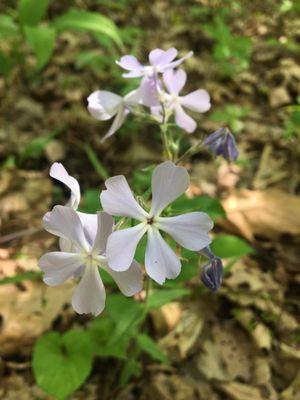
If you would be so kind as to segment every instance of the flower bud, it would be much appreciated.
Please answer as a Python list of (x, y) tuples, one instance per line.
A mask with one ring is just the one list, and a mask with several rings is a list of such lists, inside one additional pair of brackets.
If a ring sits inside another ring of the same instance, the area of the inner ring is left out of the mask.
[(223, 269), (222, 260), (218, 257), (212, 257), (209, 263), (205, 265), (204, 264), (203, 270), (201, 274), (201, 279), (204, 285), (213, 292), (216, 292), (219, 288), (222, 282), (223, 274)]
[(217, 156), (221, 155), (225, 159), (229, 161), (235, 161), (238, 156), (238, 152), (234, 136), (229, 130), (228, 128), (220, 128), (215, 132), (209, 135), (204, 142), (204, 145), (209, 147), (209, 148), (214, 155)]

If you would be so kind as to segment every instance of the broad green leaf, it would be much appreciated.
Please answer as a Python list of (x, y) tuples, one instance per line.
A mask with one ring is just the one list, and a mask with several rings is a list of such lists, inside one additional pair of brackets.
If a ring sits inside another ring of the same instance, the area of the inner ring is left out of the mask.
[(42, 19), (45, 16), (50, 0), (18, 0), (18, 12), (19, 20), (22, 25), (26, 25), (33, 26), (37, 25)]
[(137, 337), (137, 342), (140, 348), (154, 359), (159, 361), (165, 364), (169, 364), (170, 362), (169, 358), (167, 356), (163, 351), (155, 342), (151, 337), (145, 334), (139, 334)]
[(122, 40), (117, 27), (112, 20), (98, 13), (80, 10), (73, 9), (62, 15), (56, 18), (53, 23), (55, 27), (59, 30), (66, 30), (70, 29), (72, 30), (87, 31), (99, 33), (104, 34), (110, 37), (118, 46), (122, 48)]
[(59, 400), (63, 400), (83, 384), (91, 371), (92, 365), (92, 347), (88, 335), (81, 331), (71, 330), (62, 335), (56, 332), (49, 332), (42, 336), (36, 343), (33, 353), (33, 370), (35, 378), (39, 386), (48, 393)]
[(172, 204), (172, 213), (177, 214), (178, 212), (183, 213), (197, 211), (206, 212), (214, 221), (218, 218), (225, 218), (226, 214), (224, 209), (222, 206), (220, 201), (216, 198), (212, 198), (206, 195), (200, 196), (195, 197), (191, 199), (184, 195), (175, 200)]
[(108, 345), (112, 345), (116, 343), (125, 335), (131, 335), (135, 334), (136, 329), (138, 325), (142, 322), (146, 315), (144, 308), (141, 304), (132, 299), (127, 298), (122, 295), (117, 294), (115, 295), (110, 295), (107, 300), (106, 309), (109, 314), (116, 324), (114, 331), (109, 341)]
[(18, 32), (18, 27), (11, 16), (9, 15), (4, 14), (0, 14), (0, 39), (8, 38), (12, 36), (15, 36)]
[(55, 39), (56, 33), (54, 29), (50, 27), (45, 26), (33, 27), (25, 26), (24, 30), (25, 32), (26, 39), (34, 54), (36, 58), (36, 70), (40, 70), (46, 65), (50, 58), (53, 52), (55, 44)]
[(213, 241), (211, 245), (211, 249), (214, 253), (216, 255), (222, 258), (239, 257), (249, 254), (254, 252), (254, 249), (244, 240), (238, 237), (230, 235), (218, 235)]
[(174, 300), (181, 297), (186, 296), (190, 294), (190, 290), (182, 288), (177, 288), (179, 289), (166, 289), (156, 290), (151, 293), (148, 300), (148, 307), (149, 309), (158, 308), (162, 307), (165, 304), (169, 303)]
[(109, 356), (124, 359), (126, 359), (126, 352), (130, 338), (130, 336), (124, 335), (118, 342), (111, 345), (108, 344), (114, 332), (116, 325), (114, 321), (107, 316), (103, 316), (103, 315), (93, 320), (88, 330), (89, 336), (93, 345), (93, 351), (96, 355), (105, 357)]
[(131, 378), (132, 377), (139, 377), (141, 374), (141, 366), (139, 362), (134, 358), (130, 358), (125, 364), (122, 370), (120, 377), (119, 382), (122, 387), (126, 385)]

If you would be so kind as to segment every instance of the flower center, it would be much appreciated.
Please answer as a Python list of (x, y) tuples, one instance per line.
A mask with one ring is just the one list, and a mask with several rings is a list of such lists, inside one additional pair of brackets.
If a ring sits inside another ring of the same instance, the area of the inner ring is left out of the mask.
[(148, 225), (152, 225), (154, 222), (154, 217), (151, 217), (147, 219), (147, 223)]

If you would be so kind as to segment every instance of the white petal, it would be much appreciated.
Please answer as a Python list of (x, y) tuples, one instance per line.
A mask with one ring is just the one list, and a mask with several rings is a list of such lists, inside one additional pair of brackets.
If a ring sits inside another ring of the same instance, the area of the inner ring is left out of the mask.
[[(94, 242), (96, 237), (98, 226), (98, 219), (97, 214), (93, 214), (85, 213), (77, 211), (77, 213), (79, 217), (82, 224), (85, 236), (91, 247)], [(99, 209), (100, 207), (100, 201), (99, 203)]]
[(175, 118), (176, 124), (187, 132), (190, 133), (194, 132), (197, 126), (196, 122), (185, 112), (181, 106), (182, 105), (177, 105), (175, 108)]
[(121, 58), (119, 61), (116, 61), (117, 64), (123, 68), (129, 70), (134, 70), (132, 71), (143, 69), (143, 65), (137, 60), (137, 58), (131, 55), (126, 55), (122, 57)]
[(131, 265), (129, 269), (125, 271), (117, 272), (113, 270), (106, 265), (101, 265), (101, 267), (107, 271), (111, 276), (117, 284), (122, 293), (127, 296), (131, 296), (141, 291), (143, 286), (143, 273), (141, 268), (139, 264), (134, 260)]
[(148, 230), (148, 237), (145, 258), (145, 266), (147, 274), (154, 280), (159, 284), (163, 284), (166, 278), (175, 279), (179, 275), (181, 268), (181, 264), (179, 259), (174, 252), (162, 237), (158, 230), (155, 228), (150, 227)]
[(54, 286), (58, 285), (62, 283), (67, 279), (71, 277), (79, 268), (83, 264), (83, 260), (81, 255), (72, 253), (60, 252), (51, 252), (42, 256), (38, 262), (39, 266), (45, 274), (43, 278), (44, 282), (50, 286)]
[(83, 275), (74, 293), (72, 300), (72, 305), (75, 311), (80, 314), (86, 314), (91, 313), (96, 316), (102, 312), (105, 306), (105, 300), (106, 298), (105, 289), (99, 273), (98, 268), (94, 265), (86, 265)]
[(171, 235), (177, 243), (178, 242), (181, 246), (193, 251), (198, 251), (207, 246), (212, 242), (207, 233), (207, 232), (212, 229), (213, 223), (209, 216), (205, 213), (201, 212), (193, 212), (173, 217), (159, 217), (155, 226)]
[(85, 237), (82, 224), (78, 215), (71, 207), (56, 205), (51, 212), (46, 213), (43, 219), (44, 228), (49, 232), (55, 235), (71, 241), (74, 246), (75, 244), (78, 248), (87, 250), (89, 248), (88, 243)]
[(102, 191), (100, 195), (100, 200), (103, 207), (104, 211), (111, 215), (116, 216), (125, 216), (134, 218), (140, 220), (144, 220), (148, 215), (137, 202), (134, 198), (129, 186), (125, 177), (121, 175), (107, 179), (105, 182), (105, 185), (107, 189)]
[(166, 86), (169, 92), (169, 93), (177, 95), (182, 89), (184, 86), (186, 82), (187, 76), (186, 72), (184, 70), (180, 69), (176, 71), (171, 69), (168, 70), (163, 73), (163, 79)]
[(101, 143), (102, 143), (108, 138), (112, 136), (122, 125), (125, 119), (129, 112), (124, 106), (123, 104), (119, 109), (118, 113), (117, 113), (111, 126), (105, 136), (101, 139)]
[(160, 72), (163, 72), (167, 70), (168, 69), (173, 69), (177, 67), (184, 61), (192, 56), (193, 56), (193, 52), (191, 51), (188, 53), (183, 57), (170, 63), (165, 65), (160, 68)]
[(178, 53), (177, 49), (173, 48), (171, 48), (165, 51), (161, 49), (155, 49), (150, 52), (149, 56), (149, 60), (150, 64), (154, 66), (163, 65), (169, 64), (172, 60), (174, 60)]
[(71, 197), (69, 201), (66, 205), (71, 207), (76, 210), (80, 202), (80, 189), (78, 181), (73, 177), (69, 175), (65, 168), (64, 167), (61, 163), (56, 162), (51, 166), (50, 171), (50, 176), (55, 179), (58, 180), (66, 185), (71, 191)]
[(211, 106), (210, 99), (210, 97), (207, 91), (203, 89), (200, 89), (193, 92), (192, 92), (185, 96), (180, 97), (180, 102), (182, 106), (186, 107), (191, 110), (196, 112), (203, 113), (209, 110)]
[(139, 89), (137, 89), (130, 92), (126, 95), (124, 97), (124, 101), (126, 105), (135, 105), (140, 103), (141, 101), (141, 93)]
[(150, 212), (150, 216), (159, 215), (164, 208), (173, 201), (186, 191), (189, 185), (189, 176), (187, 170), (183, 167), (176, 166), (175, 164), (170, 161), (166, 161), (156, 167), (153, 173), (152, 178), (152, 207)]
[(146, 223), (142, 223), (130, 228), (124, 229), (114, 232), (110, 235), (108, 239), (106, 251), (106, 255), (108, 262), (109, 267), (116, 271), (124, 271), (128, 269), (132, 263), (135, 254), (136, 248), (140, 240), (146, 231)]
[(109, 236), (112, 232), (114, 221), (112, 216), (104, 212), (99, 212), (97, 213), (98, 221), (98, 225), (97, 234), (94, 243), (92, 252), (98, 254), (102, 254), (105, 252), (108, 238)]
[(95, 91), (87, 97), (88, 103), (88, 110), (93, 117), (99, 120), (107, 120), (113, 117), (119, 110), (123, 105), (123, 98), (117, 94), (107, 91)]

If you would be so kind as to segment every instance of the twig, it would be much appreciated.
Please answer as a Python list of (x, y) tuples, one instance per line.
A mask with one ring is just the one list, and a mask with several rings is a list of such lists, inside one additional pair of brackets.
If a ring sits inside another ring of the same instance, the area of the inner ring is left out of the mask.
[(25, 236), (32, 235), (39, 232), (43, 231), (43, 227), (41, 226), (37, 226), (39, 227), (33, 227), (25, 229), (12, 233), (0, 237), (0, 244), (8, 242)]

